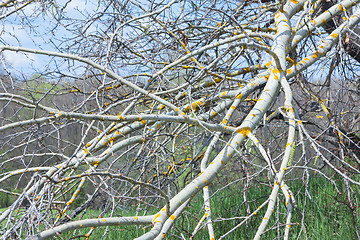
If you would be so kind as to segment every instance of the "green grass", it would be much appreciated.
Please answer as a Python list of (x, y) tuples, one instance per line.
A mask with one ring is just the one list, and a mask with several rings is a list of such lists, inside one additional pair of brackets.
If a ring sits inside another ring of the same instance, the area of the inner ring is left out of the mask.
[[(307, 196), (307, 202), (305, 214), (305, 223), (308, 239), (354, 239), (355, 233), (351, 212), (349, 208), (341, 202), (346, 200), (345, 195), (339, 195), (330, 183), (321, 178), (312, 178), (309, 189), (309, 193), (313, 201), (312, 203)], [(229, 218), (235, 216), (244, 216), (246, 212), (243, 200), (242, 188), (238, 186), (234, 186), (226, 190), (213, 196), (211, 201), (212, 207), (212, 215), (214, 220), (220, 218)], [(203, 213), (202, 206), (202, 194), (195, 197), (192, 203), (188, 206), (187, 211), (182, 217), (178, 218), (172, 232), (168, 234), (168, 239), (176, 239), (172, 234), (179, 236), (182, 234), (188, 240), (190, 236), (188, 231), (192, 232), (201, 217)], [(130, 226), (128, 227), (110, 227), (109, 233), (103, 238), (102, 237), (104, 228), (96, 228), (90, 239), (132, 239), (145, 233), (142, 227)], [(252, 239), (260, 223), (266, 208), (264, 208), (245, 224), (224, 239)], [(272, 189), (265, 186), (258, 187), (254, 185), (249, 191), (248, 195), (250, 208), (253, 212), (264, 201)], [(290, 181), (288, 184), (296, 196), (298, 206), (302, 212), (304, 205), (305, 193), (304, 184), (300, 181)], [(214, 223), (215, 233), (217, 238), (224, 234), (238, 224), (242, 220), (235, 220), (222, 221)], [(276, 208), (267, 227), (275, 227), (264, 234), (262, 239), (275, 239), (278, 235), (276, 221), (276, 213)], [(293, 225), (290, 230), (290, 239), (297, 239), (301, 229), (300, 220), (294, 209), (292, 220)], [(203, 226), (193, 239), (209, 239), (206, 228)], [(282, 202), (280, 205), (280, 222), (284, 224), (286, 210), (285, 206)], [(359, 205), (360, 188), (352, 186), (355, 191), (354, 198), (354, 204)], [(85, 235), (89, 230), (77, 231), (75, 235)], [(358, 212), (356, 216), (357, 225), (360, 226), (360, 217)], [(284, 228), (280, 227), (280, 236), (283, 236)], [(71, 233), (61, 235), (70, 239)], [(305, 235), (302, 233), (299, 239), (305, 239)], [(338, 182), (338, 187), (343, 185), (342, 182)]]
[[(295, 195), (300, 210), (303, 211), (305, 197), (307, 202), (305, 212), (305, 223), (308, 239), (354, 239), (355, 235), (355, 230), (353, 225), (351, 211), (345, 203), (347, 202), (345, 194), (338, 194), (333, 185), (324, 179), (312, 177), (309, 186), (309, 193), (313, 201), (305, 194), (305, 190), (303, 182), (299, 180), (286, 182)], [(243, 202), (243, 189), (240, 184), (234, 185), (212, 196), (211, 203), (213, 220), (221, 218), (230, 218), (236, 216), (246, 216), (246, 208)], [(178, 236), (183, 235), (187, 240), (190, 236), (188, 232), (192, 232), (203, 214), (203, 204), (202, 195), (200, 192), (193, 200), (186, 210), (185, 214), (177, 219), (175, 226), (168, 235), (168, 239), (177, 239), (174, 235)], [(103, 237), (104, 227), (96, 228), (89, 239), (132, 239), (140, 236), (150, 229), (137, 226), (120, 226), (118, 227), (109, 227), (106, 236)], [(230, 240), (247, 239), (252, 239), (261, 221), (266, 210), (266, 206), (246, 223), (225, 238)], [(263, 184), (253, 184), (248, 191), (248, 198), (251, 211), (255, 211), (260, 204), (264, 202), (271, 191), (271, 188)], [(239, 223), (241, 219), (221, 221), (214, 222), (215, 235), (217, 239)], [(275, 227), (265, 233), (262, 239), (277, 239), (278, 233), (276, 226), (277, 210), (276, 208), (268, 224), (268, 228)], [(293, 225), (290, 230), (290, 239), (297, 239), (301, 229), (300, 220), (294, 208), (292, 220)], [(61, 234), (64, 239), (69, 239), (74, 236), (83, 236), (89, 232), (90, 228), (89, 228)], [(194, 239), (209, 239), (206, 227), (203, 225), (200, 230), (196, 235)], [(353, 202), (356, 208), (359, 204), (360, 188), (355, 186), (351, 186), (354, 191)], [(281, 213), (279, 217), (281, 224), (285, 223), (285, 218), (286, 208), (282, 201), (279, 209)], [(94, 218), (100, 213), (96, 210), (88, 210), (85, 218)], [(117, 216), (133, 216), (135, 211), (118, 213)], [(340, 191), (343, 191), (343, 181), (339, 180), (337, 184)], [(360, 215), (356, 212), (356, 223), (360, 228)], [(280, 236), (283, 236), (284, 231), (284, 227), (280, 227)], [(305, 239), (305, 234), (301, 233), (299, 239)], [(3, 207), (0, 211), (6, 210)], [(279, 200), (283, 200), (282, 195)]]

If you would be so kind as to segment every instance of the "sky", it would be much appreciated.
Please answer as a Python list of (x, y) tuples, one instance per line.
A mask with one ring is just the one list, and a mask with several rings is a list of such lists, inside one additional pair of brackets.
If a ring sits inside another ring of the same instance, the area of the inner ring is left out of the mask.
[[(98, 0), (68, 0), (66, 1), (56, 1), (64, 5), (52, 6), (48, 6), (47, 11), (42, 11), (40, 3), (32, 3), (19, 12), (14, 14), (6, 19), (2, 20), (2, 28), (0, 32), (0, 44), (16, 46), (53, 51), (58, 51), (51, 43), (49, 39), (59, 45), (62, 39), (72, 36), (64, 27), (59, 27), (52, 31), (57, 22), (55, 20), (57, 9), (64, 9), (62, 17), (67, 17), (71, 18), (84, 19), (83, 13), (95, 13), (98, 9)], [(13, 74), (18, 75), (24, 74), (28, 77), (35, 73), (45, 71), (43, 70), (54, 68), (55, 62), (49, 57), (40, 55), (19, 53), (7, 51), (3, 51), (2, 56), (8, 67), (7, 69)], [(175, 6), (171, 11), (177, 11)], [(90, 26), (95, 29), (95, 24)], [(147, 21), (145, 18), (139, 21)], [(91, 27), (88, 32), (92, 31)], [(55, 14), (52, 17), (51, 13)], [(145, 26), (148, 23), (144, 22)], [(57, 59), (58, 62), (62, 61)]]
[[(6, 45), (19, 46), (29, 48), (40, 49), (52, 51), (56, 51), (56, 50), (50, 40), (58, 44), (63, 38), (70, 37), (70, 34), (62, 27), (58, 27), (54, 32), (53, 29), (56, 23), (52, 14), (56, 15), (56, 9), (63, 8), (65, 5), (49, 6), (46, 12), (41, 10), (41, 5), (38, 3), (32, 3), (21, 10), (2, 20), (1, 19), (0, 36), (1, 45)], [(52, 61), (49, 66), (50, 57), (33, 54), (26, 54), (18, 52), (5, 51), (1, 54), (2, 66), (6, 65), (8, 71), (15, 75), (23, 75), (30, 76), (35, 73), (41, 71), (55, 63)], [(98, 1), (76, 0), (67, 1), (63, 17), (75, 18), (80, 19), (85, 17), (79, 12), (86, 12), (96, 11), (97, 7), (95, 3)], [(66, 3), (66, 1), (57, 1), (60, 2)]]
[[(66, 1), (57, 1), (57, 3), (62, 5), (48, 5), (46, 11), (42, 11), (40, 3), (33, 3), (24, 8), (20, 11), (6, 18), (1, 20), (0, 31), (0, 44), (5, 45), (20, 46), (28, 48), (40, 49), (52, 51), (57, 51), (53, 44), (51, 44), (50, 40), (56, 44), (60, 44), (63, 40), (73, 35), (65, 29), (66, 26), (57, 27), (54, 31), (54, 26), (57, 24), (56, 19), (58, 9), (63, 9), (63, 13), (62, 17), (71, 19), (75, 18), (79, 20), (84, 19), (87, 13), (94, 14), (98, 10), (98, 0), (68, 0)], [(0, 54), (0, 60), (4, 60), (0, 64), (0, 70), (4, 66), (15, 76), (25, 75), (25, 78), (30, 78), (33, 74), (55, 68), (56, 63), (61, 66), (61, 60), (51, 58), (46, 56), (16, 52), (5, 51)], [(96, 25), (91, 25), (87, 32), (90, 33), (96, 30)], [(67, 21), (62, 21), (65, 25)], [(75, 65), (80, 63), (74, 63)]]

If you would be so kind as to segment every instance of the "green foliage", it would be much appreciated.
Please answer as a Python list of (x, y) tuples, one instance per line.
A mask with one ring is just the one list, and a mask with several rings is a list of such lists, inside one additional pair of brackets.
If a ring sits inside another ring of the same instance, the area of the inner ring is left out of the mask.
[[(43, 98), (45, 93), (52, 94), (47, 96), (45, 102), (41, 102), (44, 104), (44, 103), (48, 104), (52, 102), (50, 101), (53, 97), (54, 96), (50, 96), (55, 92), (59, 91), (62, 87), (61, 85), (55, 85), (47, 80), (43, 75), (39, 74), (33, 74), (30, 80), (25, 82), (26, 88), (28, 91), (25, 93), (32, 96), (31, 97), (37, 100)], [(47, 92), (51, 90), (49, 93)]]
[(10, 198), (8, 194), (1, 192), (0, 193), (0, 208), (5, 208), (9, 206), (10, 206), (11, 202), (10, 203)]

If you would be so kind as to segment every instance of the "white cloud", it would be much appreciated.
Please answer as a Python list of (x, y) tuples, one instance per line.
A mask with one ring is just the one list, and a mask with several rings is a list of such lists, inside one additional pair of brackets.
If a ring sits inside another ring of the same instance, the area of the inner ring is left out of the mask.
[(36, 56), (33, 54), (16, 52), (8, 51), (4, 51), (3, 53), (4, 59), (5, 57), (6, 62), (12, 65), (17, 65), (30, 64), (36, 61)]
[(32, 65), (36, 65), (38, 64), (38, 60), (36, 56), (37, 55), (32, 54), (8, 51), (3, 51), (3, 53), (2, 54), (6, 63), (11, 65), (12, 68), (21, 69), (27, 68), (31, 66)]

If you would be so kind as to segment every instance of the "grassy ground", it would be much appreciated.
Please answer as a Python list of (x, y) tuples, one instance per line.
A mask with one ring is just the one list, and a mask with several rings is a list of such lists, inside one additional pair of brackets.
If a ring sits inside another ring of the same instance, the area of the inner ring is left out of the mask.
[[(305, 196), (305, 190), (303, 182), (298, 180), (294, 181), (288, 181), (287, 183), (295, 195), (300, 210), (303, 211), (304, 207), (304, 199), (307, 199), (305, 214), (305, 223), (308, 239), (355, 239), (355, 230), (352, 217), (352, 212), (347, 205), (346, 194), (339, 194), (331, 183), (321, 178), (312, 177), (309, 186), (309, 194), (312, 200), (308, 196)], [(246, 215), (246, 208), (243, 202), (243, 191), (241, 185), (232, 185), (231, 187), (214, 195), (211, 200), (212, 212), (216, 237), (220, 237), (242, 221), (240, 219), (221, 221), (216, 220)], [(203, 204), (202, 195), (200, 194), (194, 198), (192, 202), (187, 208), (187, 212), (181, 217), (177, 219), (175, 227), (168, 235), (168, 239), (177, 239), (177, 236), (183, 236), (188, 240), (190, 236), (188, 231), (192, 232), (203, 214)], [(96, 228), (89, 239), (132, 239), (140, 236), (150, 229), (150, 226), (144, 230), (143, 227), (131, 226), (126, 227), (109, 227), (107, 235), (103, 236), (104, 228)], [(252, 239), (265, 211), (265, 208), (261, 210), (245, 224), (223, 239)], [(272, 188), (261, 184), (257, 184), (249, 189), (248, 196), (249, 204), (251, 211), (256, 210), (259, 205), (264, 202)], [(271, 229), (264, 234), (263, 239), (275, 239), (279, 236), (283, 236), (283, 226), (277, 229), (277, 211), (276, 208), (267, 227)], [(293, 224), (290, 231), (290, 239), (305, 239), (305, 235), (301, 229), (300, 218), (294, 209), (292, 220)], [(88, 233), (90, 228), (79, 231), (61, 234), (64, 239), (69, 239), (74, 236), (83, 236)], [(360, 205), (360, 188), (356, 186), (351, 186), (355, 192), (353, 198), (355, 209)], [(204, 224), (196, 235), (194, 239), (209, 239), (206, 228)], [(284, 224), (286, 216), (286, 209), (284, 203), (279, 204), (281, 214), (278, 215), (279, 221)], [(99, 211), (93, 210), (88, 210), (85, 218), (95, 218), (99, 215)], [(128, 212), (126, 213), (118, 213), (118, 216), (133, 216), (135, 212)], [(356, 224), (360, 228), (360, 214), (356, 211)], [(343, 181), (338, 180), (337, 185), (341, 192), (343, 187)], [(3, 207), (0, 212), (6, 210)]]
[[(351, 211), (344, 203), (346, 203), (345, 195), (339, 195), (331, 183), (319, 178), (313, 178), (310, 184), (309, 193), (313, 200), (312, 203), (308, 197), (305, 213), (305, 223), (308, 239), (354, 239), (355, 235)], [(213, 219), (226, 218), (245, 215), (245, 205), (242, 204), (243, 200), (242, 188), (233, 188), (212, 197), (212, 207)], [(177, 236), (183, 235), (187, 240), (190, 236), (186, 229), (193, 231), (197, 223), (202, 212), (202, 202), (201, 195), (198, 195), (187, 209), (187, 213), (176, 221), (175, 230), (168, 235), (168, 239), (177, 239)], [(107, 236), (103, 237), (103, 228), (99, 228), (95, 230), (91, 237), (93, 239), (132, 239), (145, 233), (142, 227), (126, 227), (116, 228), (110, 227)], [(245, 225), (238, 229), (224, 239), (252, 239), (266, 209), (263, 209)], [(251, 211), (254, 211), (266, 198), (271, 189), (265, 186), (260, 188), (256, 187), (251, 188), (248, 193)], [(303, 183), (299, 181), (287, 182), (296, 196), (299, 207), (302, 211), (304, 204), (305, 194)], [(238, 220), (219, 221), (214, 223), (215, 232), (217, 237), (222, 235), (238, 224), (242, 220)], [(301, 228), (299, 216), (293, 211), (292, 226), (290, 232), (290, 239), (305, 239), (305, 235), (303, 232), (299, 234)], [(283, 227), (280, 227), (280, 232), (277, 231), (276, 217), (276, 209), (268, 226), (273, 228), (265, 233), (262, 239), (275, 239), (278, 235), (283, 236)], [(203, 226), (194, 239), (208, 239), (208, 235), (206, 230)], [(281, 223), (285, 223), (285, 206), (281, 202), (279, 219)], [(360, 189), (357, 187), (352, 187), (356, 192), (354, 199), (354, 204), (359, 205)], [(78, 236), (87, 233), (89, 229), (78, 231), (74, 234)], [(360, 215), (356, 212), (356, 223), (360, 228)], [(62, 235), (63, 237), (70, 238), (72, 233)], [(338, 187), (343, 185), (340, 181)], [(96, 210), (92, 214), (97, 215)]]

